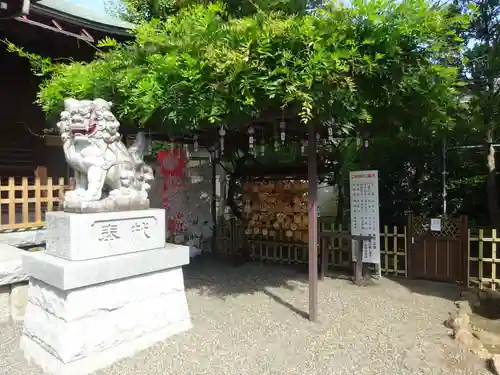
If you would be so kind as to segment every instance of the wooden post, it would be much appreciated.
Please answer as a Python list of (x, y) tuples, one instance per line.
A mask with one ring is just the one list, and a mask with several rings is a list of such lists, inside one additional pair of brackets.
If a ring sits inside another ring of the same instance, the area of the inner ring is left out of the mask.
[(28, 178), (23, 176), (22, 181), (22, 224), (30, 222), (29, 213), (29, 189)]
[(359, 239), (356, 239), (356, 255), (355, 276), (355, 282), (357, 285), (361, 285), (363, 280), (363, 273), (362, 275), (363, 267), (363, 241), (361, 238), (357, 238)]
[(316, 131), (312, 121), (309, 126), (308, 137), (308, 204), (309, 208), (308, 213), (308, 249), (309, 281), (309, 320), (316, 323), (318, 316), (318, 237), (317, 198), (317, 178)]
[(215, 149), (211, 152), (212, 182), (211, 186), (212, 190), (211, 209), (212, 225), (212, 229), (211, 254), (215, 255), (216, 251), (217, 241), (217, 221), (218, 217), (217, 212), (217, 192), (216, 194), (217, 186), (217, 172), (216, 153)]
[[(14, 177), (9, 177), (8, 180), (8, 200), (9, 198), (8, 205), (8, 224), (12, 226), (16, 225), (16, 188), (15, 181)], [(24, 200), (28, 198), (27, 195), (26, 197), (22, 197), (23, 199)]]
[(35, 180), (35, 222), (38, 224), (42, 223), (42, 206), (41, 183), (40, 178), (36, 177)]
[(354, 250), (356, 255), (355, 270), (355, 282), (358, 286), (363, 284), (363, 241), (370, 241), (373, 237), (366, 235), (351, 235), (351, 239), (355, 241), (356, 250)]
[[(48, 176), (48, 171), (46, 166), (37, 166), (36, 170), (35, 171), (35, 179), (39, 178), (41, 186), (47, 186)], [(40, 194), (41, 194), (42, 199), (43, 198), (47, 197), (47, 190), (43, 189)]]
[[(470, 267), (469, 262), (470, 248), (469, 250), (470, 243), (469, 239), (468, 216), (462, 215), (460, 219), (460, 235), (462, 259), (462, 265), (461, 270), (463, 286), (469, 287), (469, 269)], [(496, 260), (495, 250), (496, 252), (496, 244), (493, 239), (492, 246), (492, 258)], [(493, 261), (492, 266), (492, 278), (495, 279), (496, 264)], [(497, 236), (492, 236), (493, 238)]]
[(329, 249), (324, 247), (322, 249), (320, 245), (321, 261), (321, 267), (319, 277), (320, 280), (324, 280), (324, 278), (328, 268), (328, 261)]
[(407, 252), (406, 255), (406, 261), (407, 275), (405, 275), (409, 278), (413, 277), (412, 261), (412, 257), (413, 253), (412, 249), (414, 241), (413, 232), (413, 215), (411, 212), (408, 216), (407, 230), (406, 247)]

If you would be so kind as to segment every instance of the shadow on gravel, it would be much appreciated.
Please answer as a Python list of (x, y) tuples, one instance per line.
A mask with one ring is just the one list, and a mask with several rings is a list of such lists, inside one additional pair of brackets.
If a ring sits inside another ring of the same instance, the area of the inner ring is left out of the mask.
[(408, 289), (412, 293), (440, 298), (452, 301), (456, 301), (460, 299), (461, 292), (465, 290), (464, 288), (457, 285), (439, 282), (430, 281), (422, 280), (414, 280), (410, 279), (398, 278), (394, 277), (389, 279), (394, 282), (395, 282)]
[(282, 288), (293, 290), (302, 284), (308, 284), (307, 274), (301, 273), (292, 265), (283, 265), (265, 264), (257, 262), (248, 262), (237, 267), (229, 261), (214, 258), (209, 255), (203, 255), (191, 259), (191, 263), (183, 268), (184, 272), (186, 289), (195, 289), (198, 293), (216, 296), (222, 298), (229, 296), (241, 294), (249, 294), (260, 292), (304, 318), (308, 317), (307, 313), (297, 308), (276, 294), (269, 290), (269, 288)]
[[(191, 259), (191, 263), (184, 270), (186, 289), (195, 289), (198, 293), (216, 296), (222, 298), (229, 296), (241, 294), (251, 294), (257, 292), (263, 293), (276, 302), (286, 307), (300, 316), (308, 318), (307, 312), (300, 310), (269, 289), (276, 288), (282, 288), (293, 290), (300, 285), (307, 285), (308, 281), (307, 269), (302, 266), (271, 264), (273, 263), (246, 262), (236, 267), (230, 259), (215, 258), (210, 255), (202, 255)], [(389, 279), (407, 289), (412, 293), (444, 299), (454, 302), (460, 299), (460, 294), (465, 289), (456, 285), (422, 280), (414, 280), (393, 277)], [(350, 276), (344, 273), (333, 273), (329, 272), (326, 278), (335, 278), (349, 280)]]

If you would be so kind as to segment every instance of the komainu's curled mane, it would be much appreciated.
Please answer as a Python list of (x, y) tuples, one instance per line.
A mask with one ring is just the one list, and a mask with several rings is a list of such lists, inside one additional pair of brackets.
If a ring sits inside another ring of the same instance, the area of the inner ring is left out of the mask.
[(119, 131), (119, 123), (111, 111), (111, 103), (102, 99), (84, 100), (66, 99), (64, 110), (57, 125), (62, 139), (65, 157), (68, 163), (75, 171), (76, 189), (66, 193), (64, 203), (64, 211), (77, 212), (94, 212), (141, 209), (149, 208), (148, 192), (150, 188), (149, 181), (154, 178), (152, 169), (143, 161), (143, 154), (146, 142), (143, 134), (139, 133), (134, 144), (129, 149), (122, 143)]

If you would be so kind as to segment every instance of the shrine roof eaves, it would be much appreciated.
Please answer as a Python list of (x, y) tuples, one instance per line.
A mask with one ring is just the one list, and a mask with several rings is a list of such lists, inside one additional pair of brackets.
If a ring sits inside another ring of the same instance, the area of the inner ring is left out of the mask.
[(59, 19), (78, 26), (85, 27), (107, 33), (119, 35), (130, 35), (129, 30), (134, 29), (136, 25), (108, 15), (98, 13), (77, 4), (74, 4), (66, 0), (40, 0), (32, 2), (29, 12)]

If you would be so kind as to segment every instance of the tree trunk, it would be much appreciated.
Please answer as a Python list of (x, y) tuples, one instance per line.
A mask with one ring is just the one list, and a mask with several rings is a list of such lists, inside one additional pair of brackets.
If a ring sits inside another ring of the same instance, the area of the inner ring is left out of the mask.
[(500, 210), (498, 204), (499, 197), (498, 196), (498, 190), (496, 176), (496, 171), (495, 150), (493, 144), (494, 137), (492, 129), (488, 129), (486, 137), (487, 145), (486, 143), (487, 163), (488, 172), (487, 179), (487, 194), (489, 211), (490, 221), (490, 225), (500, 230)]

